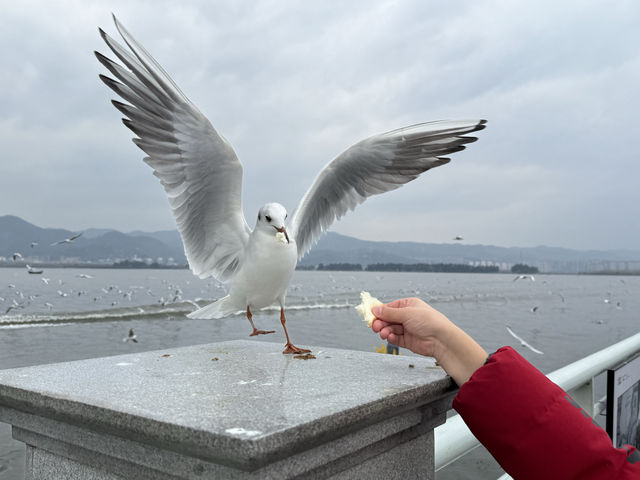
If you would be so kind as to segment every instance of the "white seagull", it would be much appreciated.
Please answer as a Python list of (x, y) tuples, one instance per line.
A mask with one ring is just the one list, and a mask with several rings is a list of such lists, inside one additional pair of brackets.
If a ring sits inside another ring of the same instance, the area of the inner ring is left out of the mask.
[(543, 355), (544, 353), (530, 345), (530, 344), (516, 334), (507, 326), (506, 328), (511, 335), (517, 340), (520, 342), (521, 346), (528, 348), (535, 353)]
[(464, 135), (485, 128), (485, 120), (457, 121), (441, 121), (419, 124), (370, 137), (348, 148), (322, 170), (291, 215), (279, 203), (268, 203), (257, 211), (255, 229), (251, 229), (244, 218), (241, 202), (242, 167), (232, 147), (214, 128), (209, 121), (185, 95), (152, 56), (134, 39), (114, 16), (115, 26), (129, 49), (123, 47), (100, 29), (100, 35), (124, 67), (95, 51), (97, 58), (118, 80), (102, 75), (101, 80), (130, 104), (112, 100), (113, 105), (126, 116), (122, 122), (138, 136), (132, 140), (148, 155), (144, 160), (151, 167), (165, 189), (183, 241), (186, 255), (192, 272), (201, 278), (212, 277), (230, 284), (229, 295), (190, 314), (190, 318), (220, 318), (244, 310), (252, 328), (251, 336), (274, 332), (256, 329), (251, 312), (274, 304), (280, 305), (280, 319), (286, 338), (284, 353), (304, 353), (310, 351), (293, 345), (285, 325), (285, 294), (297, 262), (306, 254), (333, 222), (373, 195), (396, 189), (428, 170), (450, 162), (445, 156), (461, 150), (477, 138)]
[(51, 246), (53, 246), (63, 244), (69, 244), (71, 243), (81, 236), (82, 236), (82, 232), (78, 234), (77, 234), (63, 240), (52, 243)]
[(535, 282), (535, 277), (532, 275), (528, 275), (522, 274), (524, 275), (519, 275), (514, 278), (513, 280), (514, 282), (520, 279), (528, 279), (532, 281), (533, 282)]

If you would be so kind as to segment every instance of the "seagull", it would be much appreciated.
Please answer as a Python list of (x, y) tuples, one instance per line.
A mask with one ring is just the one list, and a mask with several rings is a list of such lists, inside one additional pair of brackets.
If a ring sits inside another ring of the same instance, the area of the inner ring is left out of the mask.
[(43, 270), (42, 269), (38, 269), (33, 267), (28, 264), (25, 264), (25, 266), (29, 274), (42, 274), (43, 272)]
[(274, 333), (256, 328), (253, 321), (253, 311), (276, 304), (280, 305), (280, 321), (286, 337), (285, 354), (306, 353), (310, 350), (294, 346), (286, 329), (285, 306), (286, 291), (298, 261), (309, 251), (331, 224), (371, 196), (396, 189), (428, 170), (449, 163), (448, 155), (460, 151), (478, 138), (465, 135), (485, 128), (486, 120), (454, 121), (438, 121), (419, 124), (376, 135), (356, 143), (334, 159), (320, 173), (290, 216), (282, 204), (269, 202), (258, 210), (253, 231), (244, 217), (241, 203), (242, 167), (230, 143), (217, 132), (209, 121), (185, 95), (157, 62), (113, 16), (115, 26), (128, 48), (124, 47), (100, 29), (100, 35), (122, 65), (95, 51), (96, 57), (115, 78), (100, 74), (102, 81), (129, 104), (114, 100), (113, 104), (125, 117), (122, 122), (137, 135), (132, 141), (148, 155), (144, 160), (153, 170), (166, 192), (182, 238), (188, 263), (193, 273), (201, 278), (211, 277), (230, 286), (227, 295), (186, 315), (190, 318), (207, 319), (220, 318), (243, 311), (252, 328), (251, 336)]
[(523, 339), (516, 334), (507, 326), (506, 328), (511, 335), (517, 340), (520, 342), (521, 346), (528, 348), (535, 353), (542, 355), (544, 354), (543, 352), (535, 348), (528, 343)]
[(463, 239), (463, 237), (459, 236), (455, 236), (453, 239), (453, 240), (458, 241), (462, 241)]
[(134, 332), (133, 329), (130, 329), (127, 337), (123, 338), (123, 342), (126, 342), (131, 341), (135, 343), (138, 343), (137, 336)]
[(12, 258), (14, 262), (19, 260), (23, 260), (23, 257), (20, 252), (16, 252), (12, 254)]
[(56, 242), (52, 243), (51, 246), (53, 246), (63, 244), (70, 244), (82, 235), (82, 231), (81, 233), (77, 234), (63, 240)]
[(30, 248), (33, 248), (39, 244), (40, 243), (33, 241), (35, 242), (31, 242), (30, 246), (32, 247)]
[(532, 281), (533, 282), (535, 282), (535, 277), (532, 275), (518, 275), (512, 280), (515, 281), (521, 279), (528, 279)]

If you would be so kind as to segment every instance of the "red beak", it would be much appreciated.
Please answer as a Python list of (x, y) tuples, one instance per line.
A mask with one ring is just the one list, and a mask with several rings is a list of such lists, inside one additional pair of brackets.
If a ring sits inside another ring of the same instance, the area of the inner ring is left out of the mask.
[(290, 241), (287, 233), (285, 228), (283, 227), (279, 228), (274, 226), (274, 227), (278, 232), (283, 233), (284, 233), (285, 237), (285, 238), (287, 241), (287, 243), (290, 243)]

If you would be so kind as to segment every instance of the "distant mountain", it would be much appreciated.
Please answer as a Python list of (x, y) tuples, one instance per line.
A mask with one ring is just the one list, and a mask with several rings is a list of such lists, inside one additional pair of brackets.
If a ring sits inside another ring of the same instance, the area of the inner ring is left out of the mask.
[(310, 265), (340, 263), (358, 263), (364, 265), (375, 263), (450, 263), (498, 265), (505, 269), (516, 263), (523, 263), (538, 267), (542, 272), (564, 272), (568, 273), (607, 270), (629, 270), (640, 271), (640, 251), (619, 250), (605, 251), (582, 251), (563, 248), (542, 246), (534, 247), (504, 247), (480, 245), (467, 245), (462, 243), (440, 244), (409, 242), (384, 242), (368, 241), (329, 232), (318, 243), (301, 261), (300, 265)]
[[(376, 263), (456, 263), (478, 265), (496, 265), (508, 270), (513, 264), (522, 263), (538, 267), (542, 272), (560, 272), (571, 273), (608, 270), (625, 271), (640, 271), (640, 251), (617, 250), (607, 251), (583, 251), (543, 246), (527, 248), (478, 245), (468, 245), (463, 243), (439, 244), (408, 242), (386, 242), (368, 241), (329, 232), (320, 241), (299, 263), (304, 266), (321, 264), (352, 263), (366, 265)], [(78, 233), (63, 229), (40, 228), (15, 216), (8, 215), (0, 217), (0, 256), (9, 259), (14, 252), (20, 252), (26, 260), (32, 262), (88, 262), (111, 263), (122, 260), (140, 259), (167, 262), (170, 257), (178, 265), (187, 264), (181, 239), (177, 230), (150, 232), (137, 231), (124, 233), (111, 229), (88, 229), (71, 244), (50, 245)], [(31, 242), (38, 242), (32, 247)]]
[[(178, 231), (127, 234), (111, 229), (91, 229), (81, 232), (76, 232), (63, 229), (40, 228), (16, 216), (7, 215), (0, 217), (0, 257), (10, 258), (14, 252), (20, 252), (26, 261), (37, 262), (87, 262), (106, 263), (137, 258), (144, 260), (149, 259), (156, 261), (161, 258), (163, 263), (167, 263), (171, 258), (175, 264), (186, 264), (182, 243)], [(69, 244), (53, 245), (54, 243), (70, 237), (79, 233), (83, 235)]]
[(138, 237), (149, 237), (154, 238), (166, 244), (174, 247), (179, 246), (182, 250), (182, 240), (180, 234), (177, 230), (169, 230), (165, 231), (146, 232), (138, 231), (129, 232), (128, 235)]

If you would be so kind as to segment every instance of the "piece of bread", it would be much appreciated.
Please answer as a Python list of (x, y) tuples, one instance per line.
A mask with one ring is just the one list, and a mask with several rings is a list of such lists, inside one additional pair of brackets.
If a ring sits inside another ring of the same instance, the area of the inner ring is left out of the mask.
[(363, 320), (367, 322), (367, 326), (370, 328), (375, 317), (371, 311), (371, 308), (378, 305), (383, 305), (383, 303), (376, 298), (371, 296), (370, 292), (363, 291), (360, 293), (361, 299), (361, 304), (355, 307), (358, 313), (362, 316)]
[(285, 235), (284, 232), (277, 232), (275, 236), (275, 237), (279, 242), (284, 243), (288, 243)]

